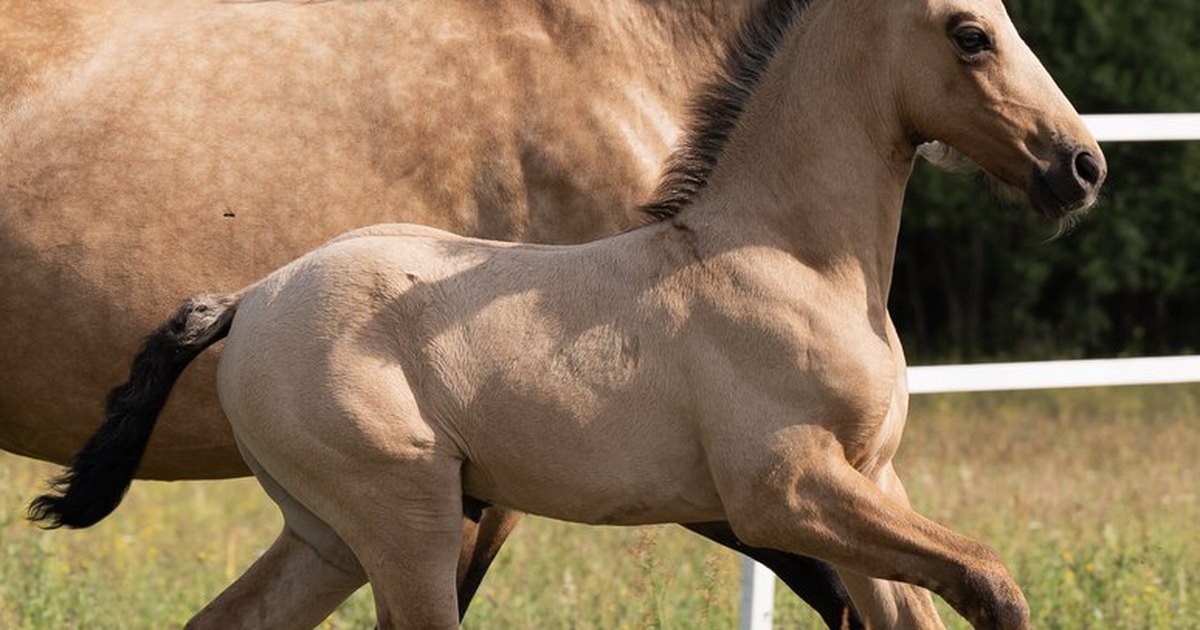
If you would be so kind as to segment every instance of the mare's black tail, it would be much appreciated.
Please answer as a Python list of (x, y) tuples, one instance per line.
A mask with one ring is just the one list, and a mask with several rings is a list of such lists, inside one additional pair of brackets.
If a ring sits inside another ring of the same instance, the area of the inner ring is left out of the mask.
[(208, 347), (227, 335), (243, 293), (205, 297), (191, 298), (177, 310), (171, 318), (145, 340), (133, 361), (128, 381), (112, 390), (107, 399), (104, 423), (76, 456), (71, 467), (63, 474), (51, 481), (51, 493), (37, 497), (29, 507), (28, 519), (48, 528), (84, 528), (94, 524), (109, 514), (118, 506), (133, 480), (158, 417), (174, 384), (188, 364)]

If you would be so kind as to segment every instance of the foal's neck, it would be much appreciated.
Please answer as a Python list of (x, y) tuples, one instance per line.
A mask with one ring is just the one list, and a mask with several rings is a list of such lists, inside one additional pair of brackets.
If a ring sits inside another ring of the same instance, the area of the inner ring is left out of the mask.
[[(750, 99), (702, 194), (678, 219), (711, 239), (715, 248), (726, 250), (747, 246), (768, 246), (783, 249), (811, 268), (863, 282), (872, 299), (887, 303), (904, 189), (912, 165), (913, 149), (901, 126), (892, 93), (870, 79), (868, 47), (854, 51), (841, 40), (854, 36), (839, 24), (835, 27), (820, 13), (839, 3), (823, 3), (813, 6), (787, 36)], [(868, 24), (848, 27), (869, 29)]]

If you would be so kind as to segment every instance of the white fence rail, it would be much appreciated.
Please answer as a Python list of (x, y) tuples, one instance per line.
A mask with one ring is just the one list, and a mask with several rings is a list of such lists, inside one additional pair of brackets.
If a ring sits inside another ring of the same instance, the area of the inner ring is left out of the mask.
[(1200, 356), (1180, 356), (1174, 357), (1058, 361), (1000, 363), (915, 367), (908, 369), (909, 391), (915, 394), (936, 393), (1002, 391), (1132, 385), (1187, 383), (1200, 381)]
[[(908, 368), (909, 392), (916, 394), (952, 392), (971, 392), (1200, 382), (1200, 356), (1009, 363), (918, 367)], [(1141, 114), (1085, 115), (1083, 119), (1099, 142), (1200, 141), (1200, 113), (1179, 114)], [(740, 630), (769, 630), (772, 626), (775, 577), (769, 570), (748, 558), (744, 558), (740, 622)]]
[(1200, 113), (1179, 113), (1177, 114), (1129, 114), (1087, 115), (1082, 117), (1096, 138), (1102, 142), (1192, 141), (1200, 140)]

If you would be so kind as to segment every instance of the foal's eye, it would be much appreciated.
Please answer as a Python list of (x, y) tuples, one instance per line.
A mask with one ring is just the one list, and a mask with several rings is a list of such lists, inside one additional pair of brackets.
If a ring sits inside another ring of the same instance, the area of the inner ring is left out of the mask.
[(966, 56), (976, 56), (992, 48), (992, 42), (988, 35), (982, 29), (975, 27), (965, 27), (955, 32), (953, 36), (954, 41), (959, 50)]

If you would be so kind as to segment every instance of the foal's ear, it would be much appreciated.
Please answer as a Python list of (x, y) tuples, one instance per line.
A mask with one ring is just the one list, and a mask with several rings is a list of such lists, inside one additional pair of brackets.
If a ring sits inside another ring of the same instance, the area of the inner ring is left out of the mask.
[(979, 166), (963, 154), (947, 144), (937, 141), (933, 141), (919, 146), (916, 151), (918, 155), (941, 170), (958, 173), (972, 173), (980, 170)]

